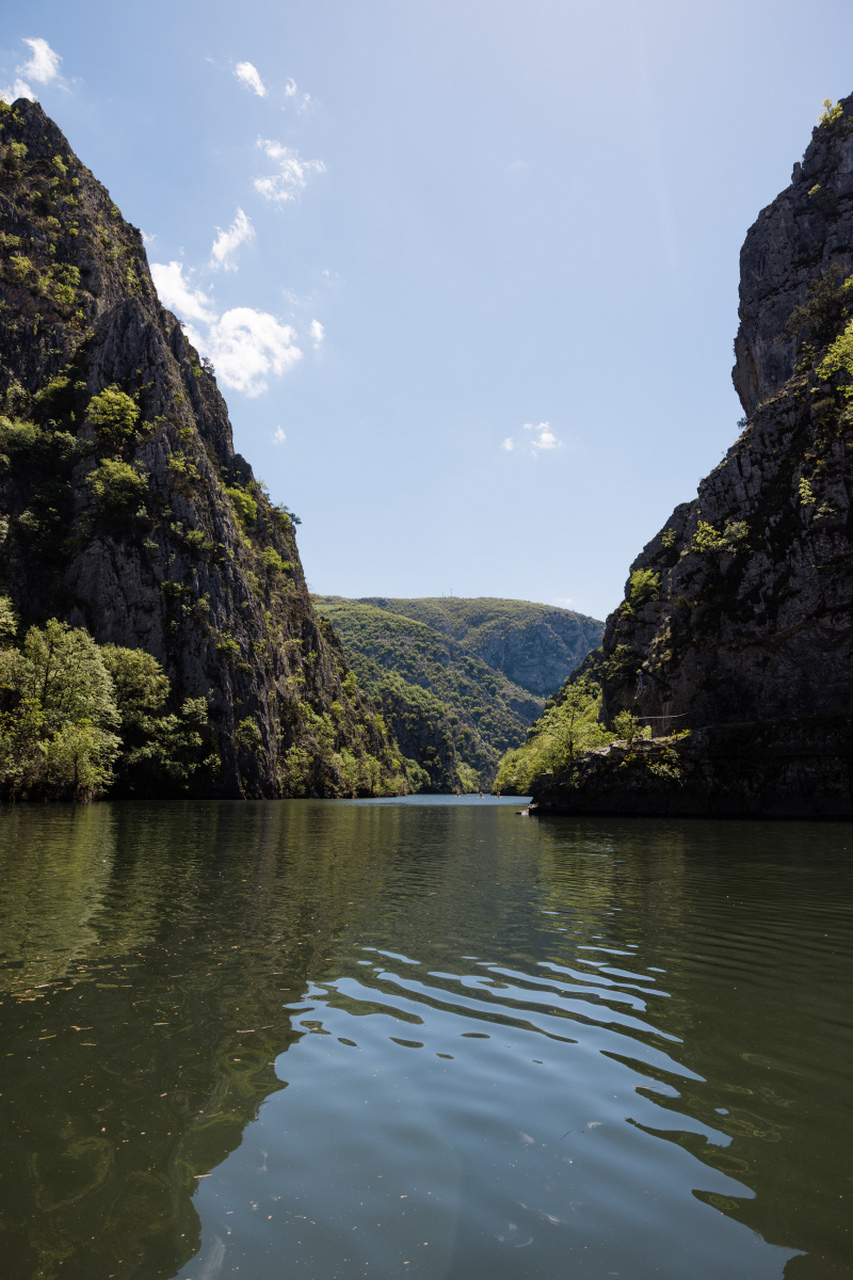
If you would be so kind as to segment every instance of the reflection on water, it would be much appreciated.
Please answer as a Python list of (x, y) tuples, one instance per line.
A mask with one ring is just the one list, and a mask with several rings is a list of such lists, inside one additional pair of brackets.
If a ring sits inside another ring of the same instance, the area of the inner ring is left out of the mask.
[(520, 820), (512, 803), (387, 803), (139, 804), (0, 810), (0, 1177), (3, 1272), (13, 1280), (108, 1278), (438, 1277), (499, 1280), (583, 1276), (821, 1280), (849, 1275), (851, 1170), (851, 829), (842, 825)]

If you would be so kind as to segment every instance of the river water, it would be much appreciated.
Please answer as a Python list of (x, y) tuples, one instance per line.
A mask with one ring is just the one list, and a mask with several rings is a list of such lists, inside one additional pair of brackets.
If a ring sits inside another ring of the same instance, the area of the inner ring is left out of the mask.
[(402, 801), (142, 804), (0, 809), (0, 1270), (5, 1280), (221, 1280), (391, 1280), (518, 1280), (622, 1277), (626, 1280), (834, 1280), (852, 1275), (853, 1101), (849, 1082), (853, 1060), (853, 826), (521, 818), (515, 802), (443, 797)]

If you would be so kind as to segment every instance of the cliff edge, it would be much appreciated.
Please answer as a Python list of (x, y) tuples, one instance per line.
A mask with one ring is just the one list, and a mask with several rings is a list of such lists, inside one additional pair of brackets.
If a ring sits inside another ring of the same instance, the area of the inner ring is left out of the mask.
[(383, 724), (356, 685), (333, 631), (316, 618), (306, 587), (290, 512), (272, 504), (247, 463), (233, 448), (231, 425), (211, 367), (189, 344), (176, 318), (159, 304), (139, 231), (125, 221), (106, 190), (74, 155), (61, 132), (36, 103), (21, 100), (0, 107), (0, 592), (11, 597), (25, 626), (55, 617), (88, 630), (97, 641), (146, 650), (162, 663), (177, 699), (205, 697), (219, 765), (203, 786), (204, 794), (240, 797), (373, 794), (407, 790), (406, 778)]
[(655, 735), (652, 744), (639, 739), (589, 754), (573, 769), (539, 780), (534, 797), (540, 811), (853, 816), (853, 551), (850, 501), (853, 473), (853, 95), (825, 111), (790, 186), (758, 216), (741, 251), (740, 316), (733, 380), (744, 408), (741, 434), (690, 503), (681, 504), (632, 565), (623, 603), (607, 619), (602, 648), (594, 663), (607, 723), (626, 710)]

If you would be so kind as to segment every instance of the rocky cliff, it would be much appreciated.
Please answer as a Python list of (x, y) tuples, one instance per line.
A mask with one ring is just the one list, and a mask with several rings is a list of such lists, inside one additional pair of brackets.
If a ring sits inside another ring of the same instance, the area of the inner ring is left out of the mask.
[(657, 735), (691, 729), (691, 740), (603, 749), (560, 778), (544, 779), (535, 791), (540, 805), (566, 811), (853, 814), (850, 718), (853, 713), (853, 553), (850, 503), (853, 471), (853, 96), (825, 112), (791, 184), (757, 219), (741, 253), (740, 318), (733, 378), (744, 408), (741, 434), (691, 502), (680, 505), (632, 565), (624, 601), (607, 620), (602, 651), (595, 663), (608, 723), (627, 709)]
[(11, 596), (25, 625), (56, 616), (88, 629), (97, 640), (147, 650), (163, 663), (177, 698), (206, 696), (221, 767), (205, 783), (208, 794), (261, 797), (291, 794), (351, 794), (406, 787), (383, 726), (355, 684), (333, 632), (317, 620), (307, 592), (289, 512), (271, 503), (244, 459), (234, 452), (228, 415), (211, 367), (189, 345), (176, 318), (161, 307), (151, 279), (142, 240), (36, 103), (0, 104), (0, 510), (0, 591)]

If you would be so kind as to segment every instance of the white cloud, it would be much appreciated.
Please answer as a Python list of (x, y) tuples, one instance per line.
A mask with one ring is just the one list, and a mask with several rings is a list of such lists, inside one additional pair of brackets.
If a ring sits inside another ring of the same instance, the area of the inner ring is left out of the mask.
[(184, 278), (182, 264), (176, 260), (166, 264), (150, 263), (150, 269), (160, 300), (164, 306), (186, 320), (209, 324), (216, 320), (215, 310), (210, 300), (202, 291), (193, 289), (189, 281)]
[(16, 67), (16, 78), (12, 86), (0, 91), (0, 96), (4, 101), (11, 102), (21, 98), (36, 100), (36, 95), (28, 82), (32, 80), (40, 84), (47, 84), (58, 78), (61, 58), (42, 37), (24, 38), (24, 43), (29, 46), (31, 53), (29, 60)]
[(16, 68), (21, 75), (42, 84), (48, 84), (59, 75), (59, 65), (62, 59), (49, 45), (47, 41), (42, 38), (25, 38), (23, 42), (31, 48), (32, 55), (28, 62)]
[(273, 443), (277, 445), (285, 444), (286, 440), (286, 435), (280, 426), (279, 426), (273, 434), (272, 439)]
[(315, 349), (319, 349), (325, 337), (325, 330), (322, 323), (315, 319), (310, 323), (309, 331)]
[(215, 269), (222, 267), (227, 270), (234, 269), (235, 265), (230, 259), (239, 247), (253, 238), (255, 233), (251, 221), (242, 209), (238, 207), (236, 211), (235, 218), (228, 230), (217, 229), (219, 233), (212, 246), (211, 253), (211, 266)]
[(285, 88), (285, 97), (292, 97), (296, 95), (297, 91), (297, 86), (295, 81), (291, 77), (287, 82)]
[(551, 430), (549, 422), (543, 422), (536, 425), (529, 423), (523, 423), (523, 430), (532, 433), (532, 438), (517, 440), (510, 436), (505, 438), (499, 447), (507, 452), (519, 451), (536, 457), (539, 452), (561, 448), (561, 442)]
[(255, 93), (261, 97), (266, 97), (267, 91), (256, 68), (248, 60), (237, 64), (235, 68), (235, 73), (240, 80)]
[[(204, 355), (211, 359), (222, 384), (254, 398), (268, 389), (268, 378), (282, 376), (302, 358), (303, 353), (296, 343), (297, 335), (293, 327), (280, 321), (272, 314), (250, 307), (234, 307), (219, 315), (214, 299), (193, 285), (191, 271), (186, 272), (178, 260), (165, 264), (151, 263), (151, 271), (161, 302), (184, 322), (188, 340)], [(320, 337), (314, 323), (310, 327), (311, 337), (318, 343)]]
[(535, 433), (531, 443), (531, 448), (534, 455), (541, 450), (549, 450), (561, 447), (561, 443), (550, 429), (550, 422), (543, 422), (534, 427), (531, 423), (524, 423), (524, 429)]
[(282, 324), (271, 314), (247, 307), (236, 307), (209, 323), (206, 335), (189, 327), (186, 334), (195, 347), (213, 361), (219, 378), (224, 384), (253, 398), (268, 390), (268, 376), (281, 376), (302, 358), (302, 352), (295, 344), (296, 332), (291, 326)]
[(4, 102), (11, 103), (20, 98), (24, 98), (33, 101), (37, 100), (34, 92), (28, 84), (20, 79), (16, 79), (12, 85), (0, 91), (0, 97)]
[(303, 160), (295, 150), (275, 141), (258, 138), (257, 145), (278, 168), (278, 172), (270, 176), (256, 178), (253, 185), (258, 192), (267, 199), (276, 203), (284, 203), (294, 200), (298, 192), (305, 188), (309, 175), (313, 172), (325, 172), (325, 166), (321, 160)]

